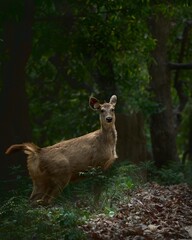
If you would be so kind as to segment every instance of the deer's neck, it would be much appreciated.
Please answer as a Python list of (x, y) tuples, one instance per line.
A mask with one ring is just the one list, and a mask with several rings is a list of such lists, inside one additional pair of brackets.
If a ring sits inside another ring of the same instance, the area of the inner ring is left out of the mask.
[(104, 139), (111, 144), (115, 144), (117, 139), (117, 133), (114, 123), (113, 125), (105, 126), (101, 125), (101, 133)]
[(117, 158), (118, 158), (116, 151), (117, 137), (117, 132), (115, 126), (116, 125), (111, 125), (113, 126), (108, 126), (106, 127), (102, 126), (101, 129), (101, 134), (103, 143), (112, 150), (112, 154), (113, 154), (112, 160), (116, 159)]

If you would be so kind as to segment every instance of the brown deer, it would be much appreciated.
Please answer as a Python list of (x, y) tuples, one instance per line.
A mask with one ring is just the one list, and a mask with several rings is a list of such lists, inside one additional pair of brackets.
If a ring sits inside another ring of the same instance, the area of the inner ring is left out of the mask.
[(80, 178), (80, 172), (84, 172), (92, 167), (100, 167), (104, 170), (108, 168), (113, 163), (117, 157), (116, 150), (117, 134), (115, 126), (115, 106), (117, 101), (117, 97), (114, 94), (110, 99), (109, 103), (105, 103), (101, 104), (96, 98), (90, 96), (89, 103), (90, 107), (94, 110), (97, 110), (100, 114), (100, 121), (101, 125), (100, 129), (82, 136), (68, 140), (65, 140), (51, 146), (41, 148), (32, 143), (27, 143), (12, 145), (7, 149), (6, 154), (9, 154), (21, 150), (28, 155), (28, 159), (27, 164), (29, 173), (33, 183), (33, 190), (30, 199), (33, 203), (46, 204), (50, 204), (53, 200), (69, 182)]

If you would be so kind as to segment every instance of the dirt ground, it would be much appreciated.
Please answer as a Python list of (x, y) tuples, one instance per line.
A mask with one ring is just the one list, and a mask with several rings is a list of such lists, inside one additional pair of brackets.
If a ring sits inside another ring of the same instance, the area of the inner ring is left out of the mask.
[(187, 239), (192, 239), (192, 188), (185, 184), (166, 186), (161, 186), (155, 183), (153, 184), (149, 184), (142, 188), (136, 190), (131, 193), (130, 199), (126, 204), (118, 203), (118, 210), (115, 215), (111, 217), (101, 214), (88, 221), (82, 228), (87, 235), (88, 239), (101, 240), (108, 240), (106, 239), (115, 240), (157, 240), (170, 239), (174, 240), (178, 239), (182, 240)]

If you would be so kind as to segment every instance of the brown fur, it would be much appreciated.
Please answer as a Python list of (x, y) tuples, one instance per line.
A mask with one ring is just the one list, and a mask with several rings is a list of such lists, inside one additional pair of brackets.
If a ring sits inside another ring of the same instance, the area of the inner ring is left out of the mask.
[(28, 155), (28, 160), (27, 162), (29, 173), (32, 179), (33, 185), (33, 190), (30, 199), (33, 202), (46, 204), (50, 204), (52, 201), (69, 182), (79, 178), (79, 173), (87, 170), (91, 167), (99, 167), (106, 169), (114, 162), (117, 157), (116, 150), (117, 133), (115, 127), (115, 115), (114, 110), (117, 98), (114, 94), (111, 98), (109, 103), (100, 104), (96, 98), (90, 97), (89, 103), (91, 108), (100, 112), (100, 116), (101, 128), (98, 130), (79, 137), (63, 141), (48, 147), (40, 148), (32, 143), (27, 143), (12, 145), (7, 149), (6, 154), (22, 150)]

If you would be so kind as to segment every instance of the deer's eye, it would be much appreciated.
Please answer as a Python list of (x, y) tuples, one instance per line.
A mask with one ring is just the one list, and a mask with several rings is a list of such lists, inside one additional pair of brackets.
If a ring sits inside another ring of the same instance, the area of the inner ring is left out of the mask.
[(112, 107), (111, 112), (114, 112), (116, 110), (113, 108)]
[(104, 113), (105, 110), (103, 109), (101, 109), (101, 113)]

